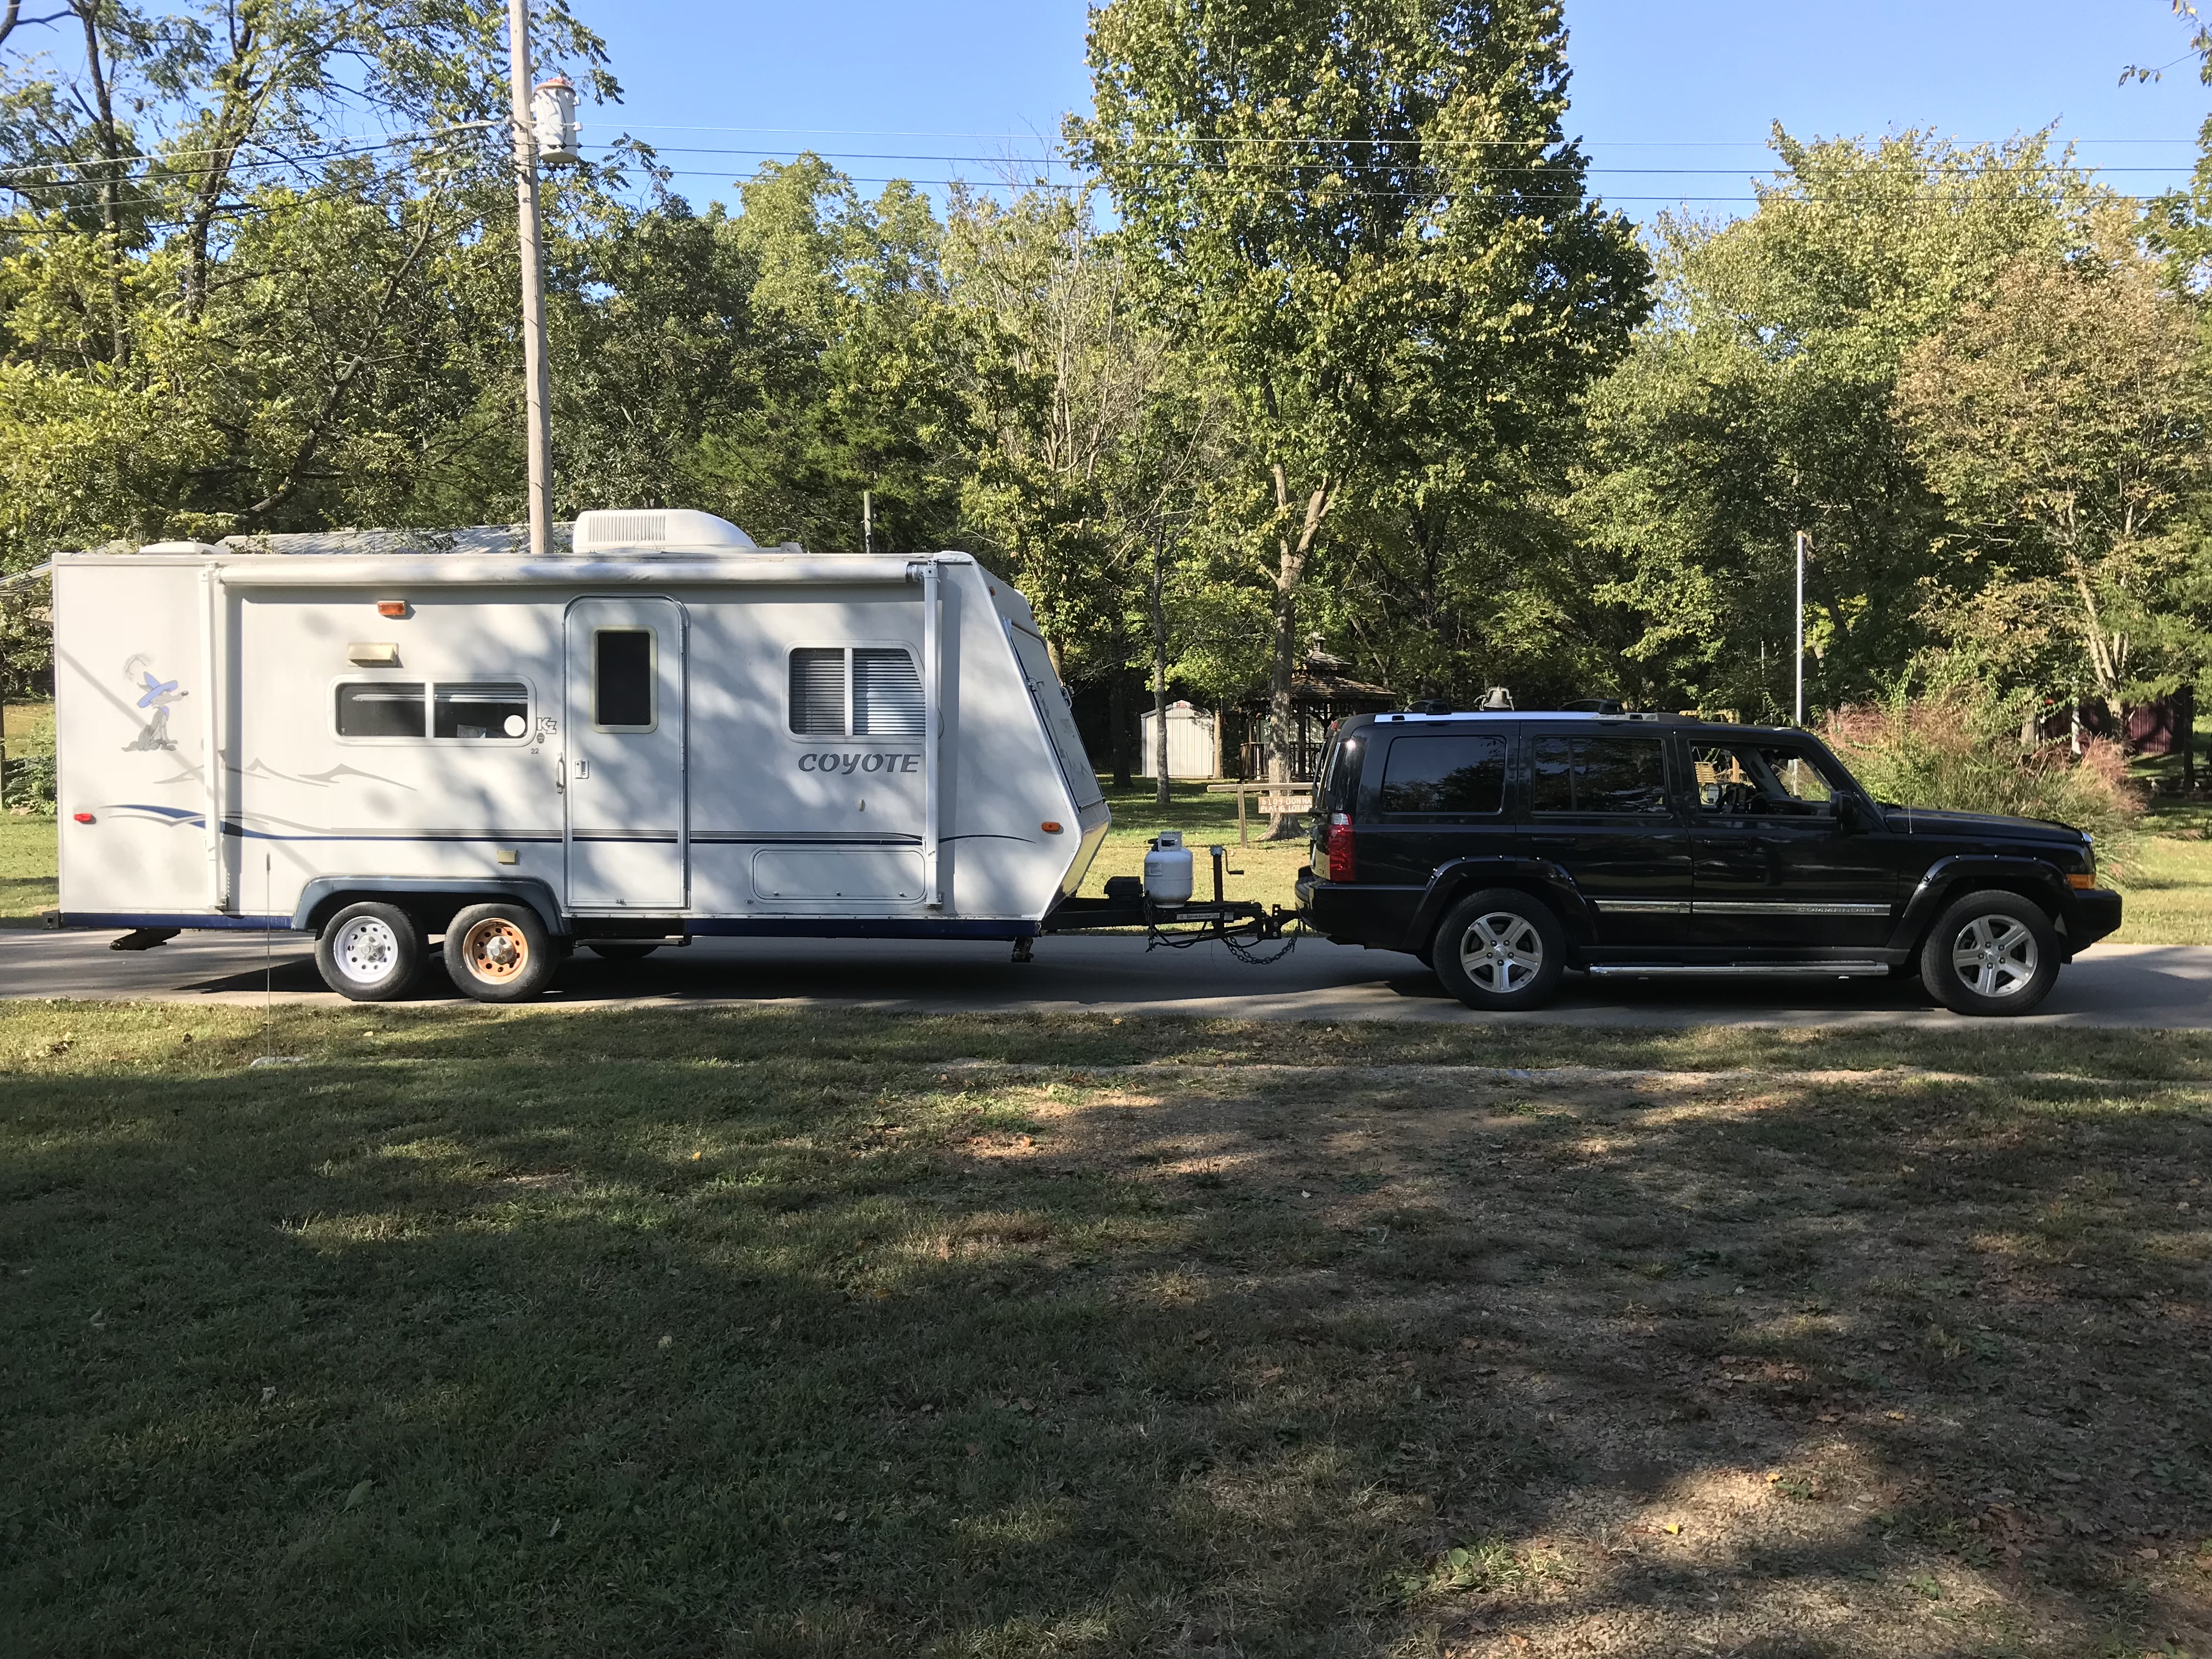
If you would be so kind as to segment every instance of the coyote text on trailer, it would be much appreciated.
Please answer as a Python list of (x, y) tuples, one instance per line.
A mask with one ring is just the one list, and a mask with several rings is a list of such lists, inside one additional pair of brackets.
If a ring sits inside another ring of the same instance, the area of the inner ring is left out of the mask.
[(409, 539), (386, 532), (246, 538), (64, 557), (54, 563), (63, 927), (131, 929), (146, 944), (186, 927), (313, 931), (325, 980), (349, 997), (378, 1000), (405, 991), (435, 935), (459, 988), (492, 1001), (534, 995), (577, 942), (615, 956), (703, 933), (1028, 939), (1080, 881), (1109, 819), (1027, 602), (962, 553), (894, 558), (760, 550), (735, 526), (699, 512), (586, 513), (562, 556), (532, 561), (504, 529)]

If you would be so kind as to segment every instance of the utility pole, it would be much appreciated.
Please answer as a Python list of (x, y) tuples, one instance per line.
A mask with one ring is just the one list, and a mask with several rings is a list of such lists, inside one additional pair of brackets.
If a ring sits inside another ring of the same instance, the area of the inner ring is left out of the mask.
[(1809, 540), (1808, 533), (1801, 530), (1796, 532), (1796, 600), (1795, 620), (1796, 658), (1795, 686), (1795, 723), (1801, 730), (1804, 725), (1805, 711), (1804, 691), (1804, 656), (1805, 574)]
[(532, 118), (528, 0), (508, 0), (511, 94), (518, 205), (518, 228), (527, 429), (530, 554), (541, 559), (549, 554), (551, 518), (550, 470), (549, 388), (544, 345), (544, 320), (538, 187), (537, 146)]
[(863, 490), (863, 514), (864, 554), (872, 556), (872, 492)]
[(1164, 809), (1170, 804), (1167, 689), (1168, 682), (1168, 642), (1164, 606), (1165, 527), (1164, 522), (1156, 524), (1154, 556), (1151, 592), (1151, 617), (1153, 635), (1153, 702), (1155, 717), (1153, 766), (1156, 776), (1155, 804)]

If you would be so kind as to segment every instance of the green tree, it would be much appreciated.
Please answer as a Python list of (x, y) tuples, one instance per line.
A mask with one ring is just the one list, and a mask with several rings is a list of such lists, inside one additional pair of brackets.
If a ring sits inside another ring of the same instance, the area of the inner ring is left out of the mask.
[(1900, 367), (1917, 343), (1990, 295), (2016, 257), (2057, 260), (2091, 245), (2091, 214), (2105, 198), (2040, 136), (1963, 149), (1911, 131), (1870, 144), (1848, 139), (1804, 144), (1777, 131), (1779, 169), (1750, 216), (1722, 225), (1663, 218), (1655, 231), (1662, 302), (1632, 356), (1589, 399), (1589, 442), (1565, 509), (1589, 555), (1594, 596), (1614, 617), (1578, 617), (1586, 638), (1618, 650), (1618, 685), (1647, 702), (1788, 713), (1794, 588), (1793, 532), (1812, 534), (1808, 591), (1812, 699), (1825, 706), (1871, 696), (1938, 637), (1924, 606), (1928, 593), (1976, 580), (1893, 410)]
[(1641, 313), (1647, 267), (1625, 223), (1584, 200), (1583, 155), (1561, 136), (1567, 75), (1559, 5), (1542, 0), (1228, 0), (1196, 8), (1171, 0), (1115, 0), (1092, 14), (1095, 117), (1069, 125), (1076, 150), (1099, 170), (1122, 221), (1121, 244), (1144, 272), (1167, 327), (1224, 389), (1237, 414), (1248, 546), (1266, 551), (1272, 627), (1271, 771), (1290, 772), (1291, 688), (1301, 644), (1298, 600), (1333, 512), (1381, 456), (1399, 470), (1516, 448), (1528, 425), (1567, 403), (1620, 349)]
[(2024, 255), (2004, 270), (1987, 302), (1969, 306), (1909, 355), (1897, 392), (1898, 410), (1913, 453), (1993, 571), (1969, 617), (1986, 615), (1992, 601), (2005, 606), (2024, 641), (2068, 633), (2078, 640), (2094, 690), (2116, 708), (2124, 696), (2185, 669), (2192, 678), (2202, 653), (2170, 636), (2146, 663), (2140, 648), (2173, 612), (2166, 591), (2202, 554), (2202, 536), (2183, 513), (2212, 483), (2212, 397), (2198, 363), (2196, 319), (2163, 289), (2160, 267), (2138, 249), (2132, 216), (2113, 216), (2101, 253), (2062, 260)]

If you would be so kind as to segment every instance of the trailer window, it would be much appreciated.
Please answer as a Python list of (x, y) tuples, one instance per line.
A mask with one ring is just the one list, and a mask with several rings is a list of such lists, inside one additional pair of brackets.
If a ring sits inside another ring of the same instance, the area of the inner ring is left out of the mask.
[(925, 732), (925, 705), (920, 678), (911, 653), (902, 647), (800, 647), (792, 651), (789, 666), (789, 729), (799, 736), (920, 739)]
[(374, 682), (342, 684), (337, 687), (336, 722), (337, 735), (343, 738), (422, 738), (425, 734), (425, 685), (422, 683)]
[(441, 683), (434, 687), (432, 735), (439, 738), (472, 739), (520, 739), (530, 731), (528, 690), (523, 684), (508, 682)]
[(593, 726), (599, 731), (650, 732), (655, 728), (655, 634), (651, 629), (598, 629), (592, 634)]
[(792, 651), (789, 668), (790, 730), (801, 736), (840, 737), (846, 736), (846, 652), (842, 648), (807, 647)]
[(854, 735), (902, 738), (921, 738), (925, 732), (924, 701), (919, 675), (911, 655), (902, 648), (855, 648), (853, 653)]

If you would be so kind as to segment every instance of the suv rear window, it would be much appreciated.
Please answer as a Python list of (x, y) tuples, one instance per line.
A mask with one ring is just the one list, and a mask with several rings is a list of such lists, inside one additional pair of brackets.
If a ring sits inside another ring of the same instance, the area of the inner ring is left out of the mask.
[(1395, 736), (1387, 755), (1379, 805), (1385, 814), (1483, 815), (1498, 813), (1503, 808), (1506, 745), (1501, 735), (1464, 735)]
[(1539, 736), (1534, 741), (1531, 810), (1538, 813), (1641, 815), (1663, 814), (1668, 811), (1662, 743), (1658, 738), (1560, 736)]

